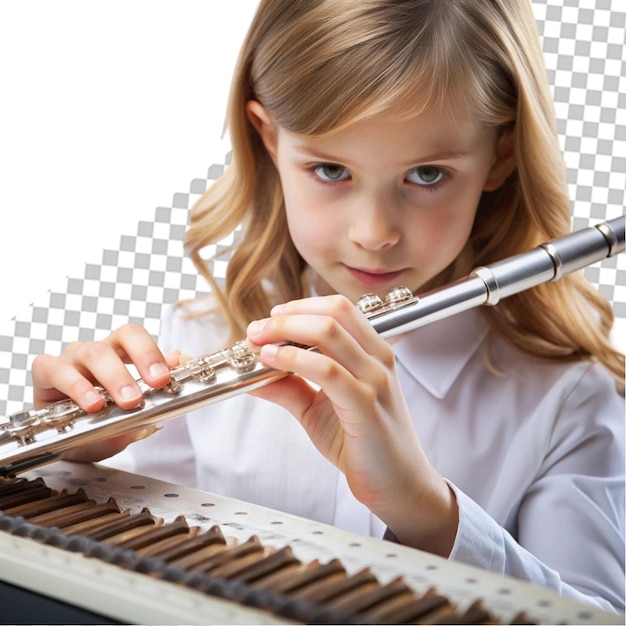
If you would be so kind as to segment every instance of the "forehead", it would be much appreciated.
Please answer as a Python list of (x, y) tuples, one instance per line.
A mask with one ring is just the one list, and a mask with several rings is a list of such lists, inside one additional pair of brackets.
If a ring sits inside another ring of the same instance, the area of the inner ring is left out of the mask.
[(389, 111), (355, 121), (329, 133), (310, 135), (295, 133), (279, 127), (280, 144), (304, 158), (312, 157), (322, 160), (345, 162), (356, 162), (371, 158), (376, 161), (401, 164), (409, 166), (417, 161), (456, 158), (466, 156), (487, 145), (491, 145), (496, 132), (483, 126), (463, 109), (430, 108), (417, 114), (404, 111)]

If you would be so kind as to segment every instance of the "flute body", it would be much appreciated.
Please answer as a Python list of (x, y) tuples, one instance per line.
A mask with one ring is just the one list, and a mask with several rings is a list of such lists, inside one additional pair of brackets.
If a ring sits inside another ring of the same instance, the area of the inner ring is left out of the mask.
[[(193, 410), (255, 389), (285, 376), (285, 372), (270, 369), (263, 366), (257, 355), (247, 349), (245, 342), (241, 341), (223, 350), (191, 359), (171, 371), (171, 380), (164, 388), (154, 389), (141, 380), (137, 380), (144, 397), (142, 404), (134, 409), (124, 410), (114, 404), (106, 391), (101, 390), (107, 406), (95, 413), (87, 413), (70, 400), (61, 401), (39, 410), (26, 410), (0, 419), (0, 474), (12, 474), (52, 461), (65, 451), (176, 417)], [(385, 301), (372, 294), (363, 296), (357, 305), (378, 333), (385, 338), (401, 334), (441, 319), (481, 305), (496, 305), (501, 299), (563, 276), (624, 251), (626, 218), (622, 216), (545, 243), (531, 250), (490, 265), (477, 268), (466, 277), (416, 297), (405, 287), (397, 287), (387, 294)]]

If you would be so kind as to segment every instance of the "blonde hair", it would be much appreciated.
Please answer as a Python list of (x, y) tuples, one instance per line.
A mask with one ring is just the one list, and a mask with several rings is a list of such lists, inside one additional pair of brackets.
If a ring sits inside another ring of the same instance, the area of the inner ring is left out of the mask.
[[(248, 322), (266, 316), (271, 304), (307, 295), (303, 272), (307, 268), (289, 238), (279, 177), (272, 161), (246, 115), (246, 102), (260, 100), (279, 127), (308, 136), (326, 136), (356, 122), (411, 103), (410, 116), (452, 101), (467, 108), (482, 124), (513, 135), (517, 168), (500, 190), (483, 195), (470, 239), (460, 257), (428, 286), (436, 286), (464, 275), (475, 266), (495, 262), (569, 232), (571, 220), (563, 160), (558, 143), (555, 118), (530, 0), (261, 0), (240, 54), (231, 90), (227, 122), (232, 144), (232, 163), (193, 208), (185, 245), (191, 258), (213, 288), (219, 306), (229, 322), (233, 338), (240, 338)], [(503, 300), (497, 307), (484, 310), (493, 329), (523, 350), (542, 357), (571, 360), (589, 357), (600, 361), (623, 383), (625, 357), (612, 347), (608, 336), (613, 323), (612, 306), (578, 273)], [(224, 290), (217, 285), (201, 252), (240, 226), (241, 230), (228, 264)]]

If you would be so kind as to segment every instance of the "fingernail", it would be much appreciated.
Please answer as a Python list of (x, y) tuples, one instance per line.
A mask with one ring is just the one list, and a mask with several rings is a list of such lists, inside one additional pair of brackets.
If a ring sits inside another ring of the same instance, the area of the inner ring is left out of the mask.
[(275, 357), (277, 355), (278, 351), (278, 346), (275, 344), (265, 344), (261, 349), (261, 356), (271, 357)]
[(125, 402), (129, 402), (137, 400), (141, 397), (141, 394), (137, 388), (131, 385), (125, 385), (120, 389), (119, 394), (120, 398)]
[(270, 314), (273, 315), (277, 315), (282, 313), (285, 308), (285, 305), (281, 303), (281, 304), (276, 305), (271, 309)]
[(262, 332), (266, 325), (267, 320), (257, 320), (259, 321), (254, 321), (249, 324), (248, 329), (248, 335), (258, 335)]
[(149, 373), (150, 377), (155, 378), (159, 378), (169, 373), (168, 368), (164, 364), (160, 363), (153, 363), (149, 368)]
[(88, 407), (94, 406), (102, 402), (102, 396), (97, 391), (91, 390), (84, 394), (84, 401), (85, 405), (90, 406)]

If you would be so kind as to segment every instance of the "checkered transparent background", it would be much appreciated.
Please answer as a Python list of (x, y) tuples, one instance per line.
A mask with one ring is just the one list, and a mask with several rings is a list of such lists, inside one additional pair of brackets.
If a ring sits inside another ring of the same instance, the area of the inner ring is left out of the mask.
[[(211, 182), (221, 175), (227, 160), (223, 163), (210, 165), (205, 178), (192, 180), (187, 191), (174, 193), (170, 206), (156, 208), (153, 221), (139, 221), (135, 233), (121, 234), (118, 249), (102, 251), (101, 264), (85, 264), (84, 274), (67, 278), (64, 283), (37, 298), (25, 313), (0, 326), (0, 416), (29, 407), (32, 397), (30, 366), (35, 355), (44, 352), (57, 354), (71, 341), (103, 338), (114, 328), (129, 322), (141, 323), (156, 337), (163, 306), (202, 293), (206, 288), (183, 250), (183, 237), (188, 221), (188, 210)], [(624, 58), (626, 31), (626, 5), (620, 0), (533, 0), (558, 118), (561, 143), (567, 163), (574, 229), (579, 229), (623, 214), (626, 183), (626, 62)], [(626, 318), (626, 255), (622, 254), (585, 269), (586, 275), (614, 305), (617, 318)], [(217, 261), (213, 269), (218, 276), (224, 276), (224, 261)]]

